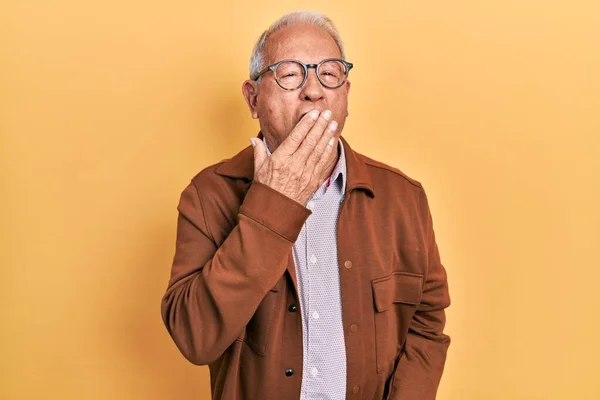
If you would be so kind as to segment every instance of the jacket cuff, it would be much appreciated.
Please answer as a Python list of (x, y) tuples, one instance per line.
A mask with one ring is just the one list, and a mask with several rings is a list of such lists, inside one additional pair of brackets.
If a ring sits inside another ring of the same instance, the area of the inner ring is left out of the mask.
[(269, 229), (282, 236), (292, 243), (296, 241), (307, 218), (311, 215), (311, 211), (299, 203), (266, 185), (255, 181), (251, 185), (240, 208), (240, 213), (263, 225)]

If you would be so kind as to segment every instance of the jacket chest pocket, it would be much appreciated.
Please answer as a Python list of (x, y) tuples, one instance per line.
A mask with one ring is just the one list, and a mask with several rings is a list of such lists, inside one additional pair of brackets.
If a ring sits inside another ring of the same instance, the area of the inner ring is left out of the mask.
[(282, 288), (285, 282), (283, 277), (265, 296), (259, 305), (255, 313), (246, 326), (244, 338), (244, 342), (255, 352), (262, 356), (267, 355), (267, 345), (271, 340), (271, 336), (277, 312), (278, 306), (281, 302), (284, 294)]
[(396, 359), (399, 355), (407, 336), (409, 326), (417, 307), (420, 302), (423, 288), (423, 275), (405, 272), (395, 272), (388, 276), (372, 280), (372, 288), (375, 313), (374, 317), (375, 327), (375, 338), (377, 373), (391, 373)]

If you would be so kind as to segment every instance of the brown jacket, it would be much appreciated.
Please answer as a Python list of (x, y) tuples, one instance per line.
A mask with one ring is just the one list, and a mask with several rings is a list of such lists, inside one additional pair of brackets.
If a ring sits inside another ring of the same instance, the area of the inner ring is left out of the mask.
[[(253, 149), (248, 147), (232, 158), (207, 168), (197, 175), (183, 192), (180, 199), (176, 250), (168, 289), (162, 301), (162, 316), (168, 330), (182, 354), (193, 363), (210, 367), (213, 398), (230, 400), (297, 400), (300, 396), (303, 349), (301, 315), (291, 305), (299, 304), (292, 247), (311, 211), (265, 185), (253, 181)], [(354, 152), (344, 140), (347, 163), (347, 187), (338, 222), (338, 252), (347, 363), (347, 399), (378, 399), (423, 400), (434, 399), (442, 372), (450, 339), (443, 332), (445, 321), (444, 309), (450, 304), (445, 270), (440, 262), (427, 200), (422, 186), (399, 171)]]

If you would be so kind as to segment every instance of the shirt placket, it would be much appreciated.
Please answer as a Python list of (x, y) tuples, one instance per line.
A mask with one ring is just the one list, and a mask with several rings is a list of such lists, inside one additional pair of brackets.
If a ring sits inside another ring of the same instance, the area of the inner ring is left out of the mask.
[[(307, 206), (313, 213), (314, 218), (308, 218), (306, 229), (306, 263), (308, 294), (307, 300), (308, 308), (306, 315), (308, 330), (307, 358), (308, 364), (305, 369), (306, 379), (314, 382), (319, 379), (319, 371), (318, 367), (324, 361), (319, 359), (320, 352), (314, 350), (324, 345), (320, 341), (320, 335), (316, 334), (323, 322), (322, 310), (318, 307), (321, 303), (316, 289), (317, 281), (313, 278), (318, 275), (318, 271), (321, 261), (321, 251), (318, 240), (313, 240), (318, 234), (319, 226), (318, 226), (321, 216), (318, 209), (319, 201), (323, 196), (326, 189), (324, 184), (312, 197)], [(317, 389), (319, 385), (314, 384), (307, 387)]]

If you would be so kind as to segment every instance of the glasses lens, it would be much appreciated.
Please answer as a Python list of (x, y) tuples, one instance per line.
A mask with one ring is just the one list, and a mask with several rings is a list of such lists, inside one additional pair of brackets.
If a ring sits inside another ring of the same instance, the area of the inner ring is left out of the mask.
[(292, 61), (286, 61), (278, 66), (275, 72), (275, 76), (280, 85), (286, 89), (295, 89), (300, 86), (304, 79), (304, 73), (305, 75), (304, 67), (300, 64), (296, 62)]
[(345, 81), (347, 72), (344, 63), (334, 60), (330, 60), (321, 64), (318, 70), (320, 80), (323, 84), (325, 86), (332, 88), (338, 87)]

